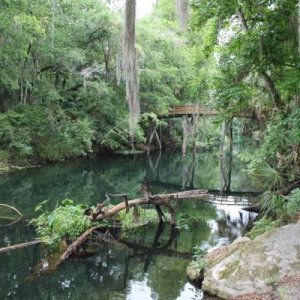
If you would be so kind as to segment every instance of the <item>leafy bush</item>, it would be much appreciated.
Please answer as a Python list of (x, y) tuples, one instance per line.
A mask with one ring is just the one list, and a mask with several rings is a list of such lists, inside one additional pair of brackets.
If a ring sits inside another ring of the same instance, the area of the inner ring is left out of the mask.
[(287, 202), (284, 196), (281, 195), (275, 192), (270, 191), (266, 191), (261, 197), (262, 208), (261, 206), (261, 208), (264, 214), (270, 217), (276, 218), (280, 218), (286, 215), (287, 213)]
[[(37, 232), (41, 239), (53, 249), (57, 249), (61, 240), (65, 238), (68, 240), (73, 240), (77, 238), (81, 234), (92, 225), (91, 221), (88, 217), (84, 215), (84, 207), (81, 205), (74, 205), (72, 200), (67, 199), (63, 200), (61, 205), (57, 205), (54, 210), (50, 212), (46, 210), (38, 217), (32, 220), (31, 222), (36, 228)], [(39, 211), (44, 208), (47, 201), (45, 201), (36, 207), (35, 211)]]
[(249, 170), (255, 170), (259, 166), (267, 162), (274, 164), (274, 166), (276, 162), (278, 168), (281, 170), (287, 171), (298, 163), (298, 155), (296, 146), (300, 144), (300, 109), (296, 109), (290, 114), (279, 114), (274, 117), (269, 123), (265, 132), (264, 137), (264, 141), (260, 149), (254, 154), (251, 162), (249, 166)]
[(300, 213), (300, 190), (299, 188), (292, 191), (291, 194), (286, 197), (287, 203), (287, 214), (292, 217), (293, 217)]
[(193, 257), (194, 261), (194, 265), (198, 270), (199, 272), (204, 271), (205, 268), (209, 266), (209, 264), (207, 260), (205, 258), (206, 253), (201, 247), (197, 246), (196, 245)]
[(93, 135), (93, 131), (90, 122), (86, 119), (78, 119), (74, 120), (70, 118), (58, 108), (51, 114), (47, 114), (41, 107), (37, 106), (20, 105), (0, 116), (0, 149), (10, 152), (12, 157), (17, 159), (21, 158), (32, 158), (46, 160), (57, 160), (82, 155), (91, 152)]

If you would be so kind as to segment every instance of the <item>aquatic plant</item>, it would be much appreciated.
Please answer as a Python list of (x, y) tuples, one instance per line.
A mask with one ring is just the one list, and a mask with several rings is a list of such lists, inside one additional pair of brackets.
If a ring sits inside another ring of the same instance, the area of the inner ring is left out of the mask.
[[(156, 210), (154, 209), (144, 209), (139, 207), (137, 208), (131, 209), (127, 214), (124, 210), (119, 213), (119, 216), (122, 226), (123, 229), (130, 229), (143, 225), (150, 223), (158, 223), (159, 221)], [(169, 213), (164, 212), (165, 217), (170, 221), (171, 217)]]
[(61, 202), (61, 205), (57, 204), (54, 210), (50, 212), (45, 208), (48, 201), (44, 201), (36, 207), (35, 211), (43, 211), (41, 215), (31, 221), (31, 222), (35, 227), (38, 234), (44, 243), (48, 245), (53, 249), (57, 249), (62, 239), (73, 240), (82, 234), (87, 228), (91, 227), (92, 223), (88, 217), (84, 215), (85, 207), (82, 205), (74, 205), (72, 200), (66, 199)]

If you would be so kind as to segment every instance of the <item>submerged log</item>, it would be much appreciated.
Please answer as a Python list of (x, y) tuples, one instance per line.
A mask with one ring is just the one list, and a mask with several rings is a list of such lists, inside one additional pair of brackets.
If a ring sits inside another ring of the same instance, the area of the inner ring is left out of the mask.
[(42, 241), (38, 239), (37, 240), (29, 242), (18, 244), (2, 248), (0, 248), (0, 253), (3, 253), (11, 251), (16, 250), (23, 248), (29, 247), (34, 245), (42, 243)]

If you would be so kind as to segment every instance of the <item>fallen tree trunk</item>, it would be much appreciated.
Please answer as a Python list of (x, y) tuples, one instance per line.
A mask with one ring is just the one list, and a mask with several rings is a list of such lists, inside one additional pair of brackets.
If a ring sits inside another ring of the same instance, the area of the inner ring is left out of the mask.
[(60, 258), (60, 261), (62, 261), (68, 258), (77, 250), (79, 246), (83, 244), (91, 233), (98, 228), (95, 225), (87, 230), (71, 244), (63, 254)]
[(3, 253), (24, 248), (38, 244), (42, 243), (42, 241), (38, 239), (38, 240), (33, 241), (19, 244), (6, 247), (2, 248), (0, 248), (0, 253)]
[(10, 209), (17, 213), (20, 217), (24, 217), (23, 216), (19, 210), (12, 206), (6, 204), (2, 204), (1, 202), (0, 206), (3, 207), (5, 207)]
[[(160, 205), (169, 207), (168, 202), (175, 200), (180, 200), (193, 198), (197, 198), (199, 199), (208, 196), (207, 190), (203, 190), (194, 190), (174, 193), (166, 194), (161, 194), (145, 197), (140, 198), (128, 201), (128, 207), (130, 208), (136, 206), (148, 204), (152, 204), (155, 206), (160, 206)], [(97, 221), (101, 221), (105, 219), (109, 218), (115, 215), (126, 208), (126, 204), (123, 202), (117, 205), (116, 205), (102, 214), (98, 215), (95, 219)]]
[[(117, 214), (121, 211), (132, 207), (136, 207), (140, 205), (151, 204), (155, 206), (155, 207), (164, 206), (168, 209), (171, 215), (171, 222), (173, 225), (176, 221), (176, 217), (174, 208), (169, 204), (170, 201), (175, 200), (180, 200), (194, 198), (204, 198), (207, 194), (207, 190), (190, 190), (192, 191), (187, 191), (167, 194), (147, 195), (144, 197), (120, 203), (105, 211), (100, 211), (99, 215), (93, 217), (93, 221), (101, 221), (106, 219), (111, 218)], [(70, 245), (60, 258), (61, 262), (70, 257), (74, 253), (75, 253), (80, 246), (85, 242), (88, 237), (93, 231), (97, 229), (97, 226), (93, 226), (87, 230)], [(160, 221), (163, 220), (159, 210), (158, 215)]]

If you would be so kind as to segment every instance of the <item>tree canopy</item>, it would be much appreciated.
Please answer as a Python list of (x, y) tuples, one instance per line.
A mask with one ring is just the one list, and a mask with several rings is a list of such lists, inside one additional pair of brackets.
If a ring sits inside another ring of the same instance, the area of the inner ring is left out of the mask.
[[(137, 121), (137, 112), (131, 122), (139, 122), (134, 132), (136, 143), (144, 142), (149, 135), (149, 116), (157, 123), (156, 115), (168, 112), (170, 106), (187, 103), (199, 103), (220, 111), (216, 126), (208, 120), (206, 135), (214, 135), (216, 141), (220, 139), (215, 128), (223, 121), (229, 120), (237, 113), (248, 110), (254, 112), (259, 125), (240, 122), (234, 126), (243, 132), (246, 124), (251, 135), (253, 131), (260, 133), (261, 144), (257, 152), (244, 158), (250, 162), (248, 170), (253, 171), (263, 164), (267, 164), (282, 174), (289, 181), (299, 177), (299, 91), (300, 87), (299, 14), (296, 0), (214, 1), (206, 0), (200, 1), (158, 0), (155, 5), (152, 13), (130, 23), (136, 27), (134, 50), (136, 63), (136, 77), (138, 84), (129, 88), (139, 93), (141, 115), (146, 114)], [(123, 36), (128, 43), (128, 36), (124, 35), (125, 10), (112, 9), (111, 1), (85, 0), (43, 1), (5, 1), (1, 2), (0, 33), (0, 146), (2, 159), (31, 159), (41, 161), (52, 161), (110, 150), (129, 148), (131, 134), (128, 121), (133, 102), (126, 100), (126, 60), (129, 54), (123, 46)], [(171, 139), (177, 140), (181, 126), (177, 123), (177, 129), (172, 131)], [(202, 122), (199, 129), (198, 138), (203, 138), (204, 129)], [(134, 15), (133, 11), (127, 17), (127, 26)], [(165, 129), (162, 139), (171, 138)]]

